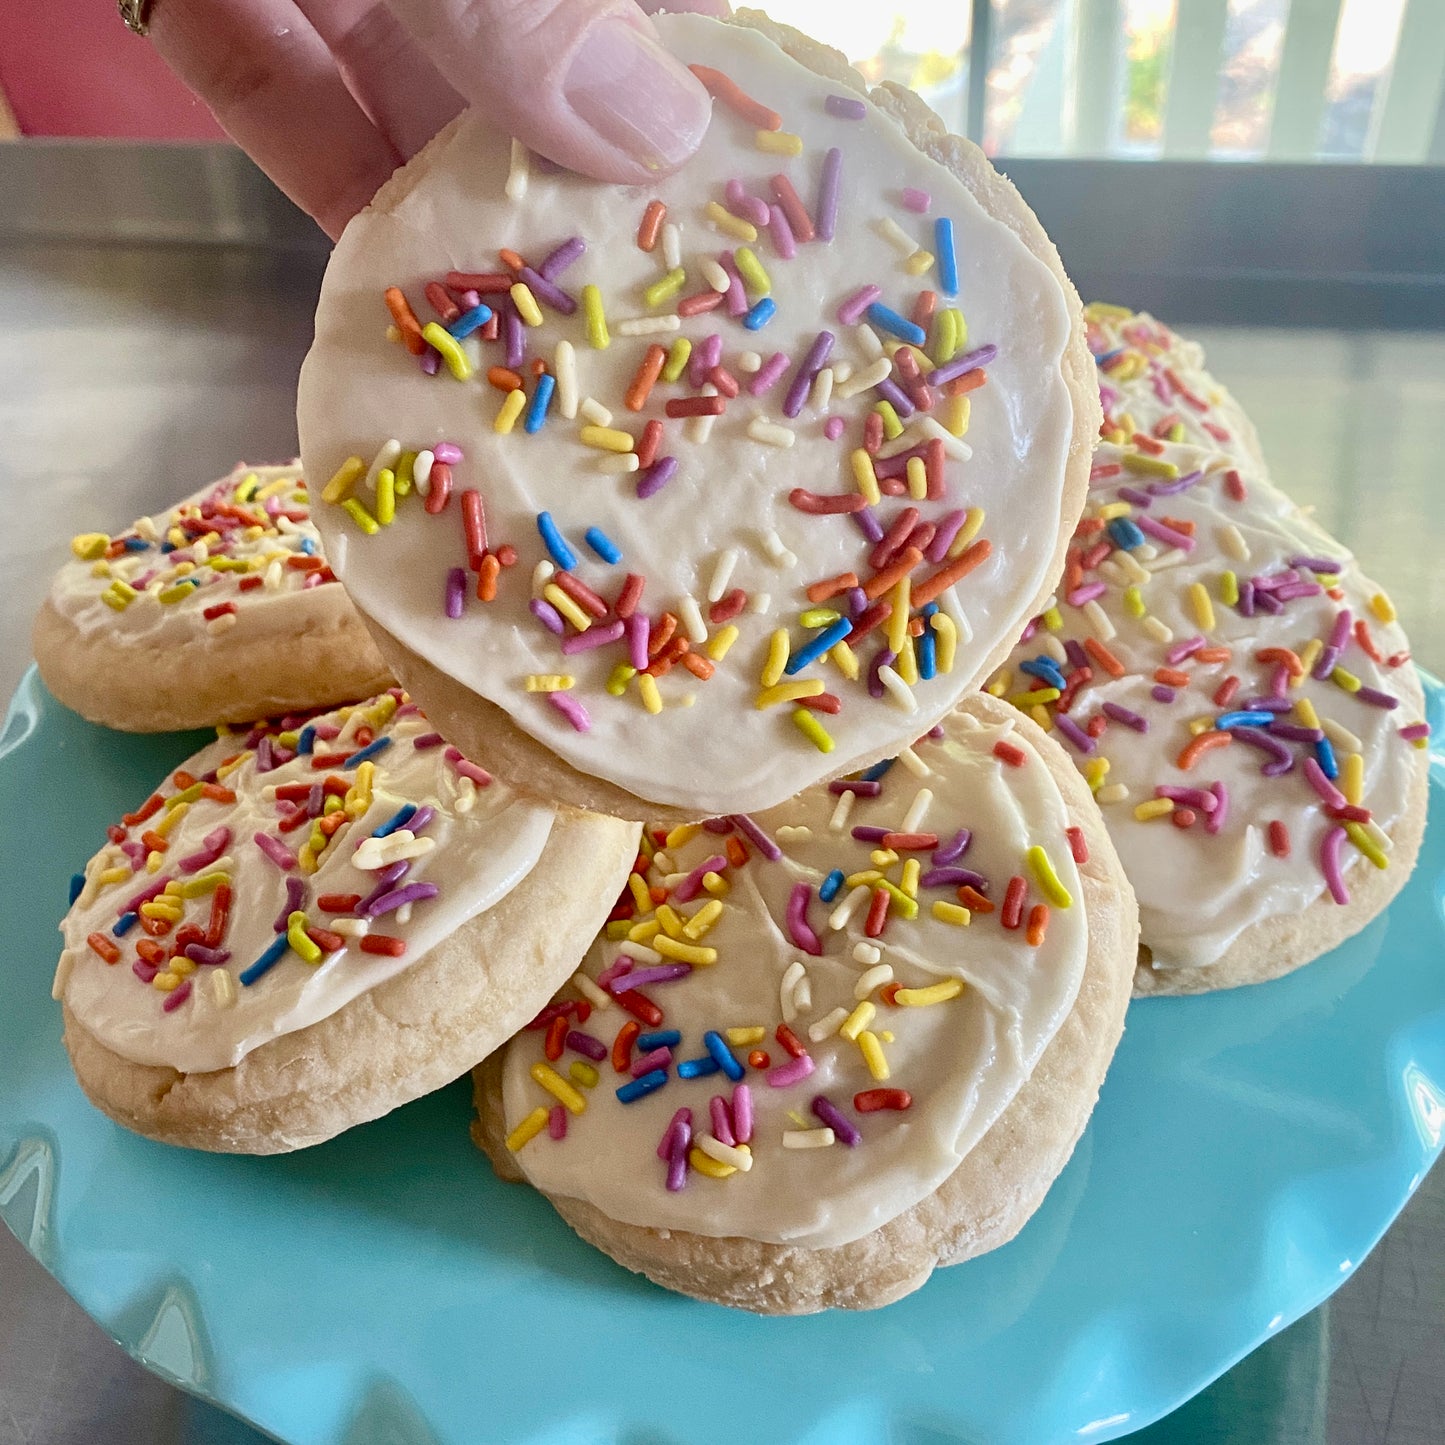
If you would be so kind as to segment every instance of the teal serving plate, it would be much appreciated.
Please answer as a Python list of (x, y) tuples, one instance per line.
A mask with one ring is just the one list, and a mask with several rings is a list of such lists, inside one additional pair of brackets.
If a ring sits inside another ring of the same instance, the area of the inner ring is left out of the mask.
[[(1115, 1439), (1165, 1414), (1338, 1287), (1380, 1237), (1441, 1150), (1445, 1106), (1445, 751), (1432, 757), (1433, 818), (1413, 880), (1387, 913), (1329, 956), (1275, 983), (1208, 996), (1137, 1004), (1089, 1128), (1043, 1206), (1012, 1244), (937, 1275), (916, 1294), (879, 1312), (768, 1320), (689, 1301), (632, 1276), (575, 1238), (538, 1194), (498, 1182), (468, 1139), (468, 1089), (463, 1082), (311, 1151), (261, 1160), (170, 1149), (129, 1134), (89, 1107), (71, 1076), (49, 992), (68, 880), (103, 838), (103, 829), (193, 749), (197, 736), (127, 737), (88, 725), (55, 703), (31, 672), (13, 701), (0, 742), (0, 1214), (31, 1252), (127, 1351), (158, 1374), (296, 1445), (469, 1445), (473, 1442), (777, 1442), (1020, 1445)], [(1427, 681), (1436, 737), (1445, 722), (1445, 691)]]

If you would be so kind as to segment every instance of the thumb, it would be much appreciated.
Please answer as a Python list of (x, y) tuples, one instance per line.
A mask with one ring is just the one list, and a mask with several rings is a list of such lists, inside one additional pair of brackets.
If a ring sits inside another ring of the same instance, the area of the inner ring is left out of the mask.
[(452, 86), (499, 127), (555, 162), (602, 180), (634, 184), (677, 169), (694, 153), (710, 117), (710, 99), (695, 77), (661, 45), (651, 21), (632, 0), (391, 0), (391, 7)]

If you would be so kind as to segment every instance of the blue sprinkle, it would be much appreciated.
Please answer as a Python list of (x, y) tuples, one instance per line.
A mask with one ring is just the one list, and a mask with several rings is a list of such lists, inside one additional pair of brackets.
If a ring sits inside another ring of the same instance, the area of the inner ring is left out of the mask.
[(531, 400), (527, 409), (524, 425), (524, 432), (534, 434), (542, 428), (555, 390), (555, 378), (549, 373), (544, 372), (537, 380)]
[(771, 320), (776, 311), (776, 303), (770, 296), (762, 298), (752, 306), (743, 318), (742, 324), (747, 329), (753, 331), (759, 330)]
[(263, 976), (278, 962), (288, 949), (289, 945), (287, 935), (283, 930), (256, 961), (239, 975), (242, 986), (249, 986)]
[(703, 1034), (703, 1041), (711, 1057), (728, 1078), (734, 1082), (741, 1081), (744, 1076), (744, 1068), (736, 1059), (727, 1043), (716, 1030), (709, 1030)]
[(85, 882), (85, 873), (74, 873), (70, 880), (68, 893), (69, 893), (68, 901), (70, 905), (74, 905), (83, 889)]
[(464, 312), (445, 329), (456, 340), (464, 339), (490, 320), (493, 313), (490, 307), (484, 304), (480, 304)]
[(1146, 540), (1144, 533), (1133, 521), (1122, 517), (1112, 519), (1107, 525), (1106, 531), (1117, 547), (1124, 550), (1132, 550), (1142, 545)]
[(938, 602), (929, 602), (921, 609), (923, 617), (930, 618), (937, 614), (940, 609)]
[(644, 1054), (658, 1048), (666, 1047), (670, 1048), (676, 1046), (680, 1043), (681, 1035), (679, 1030), (660, 1030), (641, 1034), (637, 1040), (637, 1048)]
[(663, 1087), (667, 1081), (666, 1070), (658, 1069), (649, 1072), (623, 1085), (615, 1091), (617, 1099), (624, 1104), (632, 1102)]
[(144, 539), (136, 537), (126, 539), (123, 545), (125, 550), (131, 552), (136, 552), (148, 550), (151, 544)]
[(370, 759), (390, 746), (392, 741), (388, 735), (379, 738), (350, 756), (341, 766), (341, 770), (345, 771), (354, 769), (362, 762)]
[(121, 915), (111, 929), (114, 936), (121, 937), (128, 933), (139, 920), (139, 914), (134, 910)]
[(687, 1079), (707, 1076), (719, 1072), (719, 1066), (717, 1062), (710, 1054), (696, 1059), (683, 1061), (677, 1064), (676, 1071), (679, 1078)]
[(829, 903), (836, 897), (844, 882), (845, 876), (843, 870), (835, 868), (827, 876), (819, 889), (819, 898), (824, 904)]
[(889, 758), (874, 765), (861, 774), (861, 781), (876, 781), (882, 778), (894, 764), (897, 759)]
[(314, 750), (316, 731), (314, 725), (308, 724), (300, 732), (297, 743), (297, 755), (311, 755)]
[(935, 248), (941, 287), (944, 295), (951, 298), (958, 295), (958, 276), (953, 221), (946, 217), (938, 217), (934, 223)]
[(577, 558), (563, 538), (550, 513), (545, 511), (537, 514), (537, 526), (543, 542), (556, 565), (563, 571), (572, 570), (577, 565)]
[(390, 835), (405, 826), (410, 821), (417, 811), (417, 805), (410, 803), (406, 803), (389, 819), (377, 828), (371, 836), (378, 838), (382, 838)]
[(1217, 730), (1223, 731), (1236, 727), (1249, 727), (1266, 726), (1274, 720), (1275, 715), (1271, 712), (1263, 710), (1240, 710), (1219, 715), (1215, 724)]
[(867, 309), (867, 317), (874, 325), (903, 341), (921, 347), (926, 343), (926, 334), (923, 328), (912, 322), (891, 308), (875, 301)]
[(600, 528), (593, 526), (585, 532), (584, 539), (590, 548), (607, 563), (615, 565), (622, 560), (622, 552)]
[(784, 668), (785, 675), (794, 675), (812, 663), (851, 633), (853, 629), (852, 620), (845, 618), (840, 618), (813, 636), (808, 642), (790, 656)]
[(932, 680), (936, 675), (936, 642), (935, 635), (931, 627), (925, 627), (916, 641), (916, 657), (920, 680)]
[(1067, 684), (1060, 667), (1051, 658), (1041, 656), (1037, 658), (1026, 660), (1019, 665), (1019, 670), (1063, 691)]
[(1125, 349), (1124, 347), (1119, 347), (1095, 356), (1096, 365), (1102, 367), (1115, 358), (1123, 354)]
[(1327, 778), (1333, 781), (1339, 777), (1339, 769), (1333, 747), (1330, 741), (1327, 737), (1318, 740), (1314, 745), (1317, 758), (1321, 770)]
[(315, 555), (316, 551), (316, 543), (314, 539), (307, 537), (302, 539), (299, 550), (305, 555)]

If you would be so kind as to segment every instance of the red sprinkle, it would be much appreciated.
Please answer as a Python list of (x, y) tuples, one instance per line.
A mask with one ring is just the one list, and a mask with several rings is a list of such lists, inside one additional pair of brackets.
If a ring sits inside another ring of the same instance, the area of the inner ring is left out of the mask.
[(563, 1051), (565, 1038), (570, 1026), (570, 1020), (564, 1015), (558, 1015), (548, 1026), (544, 1041), (544, 1054), (548, 1060), (554, 1062), (560, 1059)]
[(664, 1016), (662, 1010), (650, 999), (635, 990), (628, 990), (614, 995), (615, 1002), (625, 1010), (650, 1027), (657, 1027), (662, 1021)]
[(999, 740), (994, 745), (992, 754), (1009, 766), (1016, 767), (1023, 766), (1026, 760), (1026, 755), (1023, 750), (1015, 745), (1004, 740)]
[(855, 1094), (853, 1101), (854, 1110), (862, 1114), (887, 1110), (900, 1111), (909, 1109), (912, 1102), (910, 1093), (906, 1090), (894, 1088), (881, 1088), (866, 1090)]
[(1271, 851), (1277, 858), (1289, 858), (1291, 851), (1291, 841), (1287, 827), (1282, 820), (1274, 820), (1269, 823), (1267, 831), (1268, 840)]
[(1018, 928), (1022, 922), (1023, 907), (1027, 890), (1027, 881), (1021, 876), (1015, 875), (1009, 881), (1001, 913), (1001, 922), (1003, 927), (1013, 930)]
[(805, 1047), (790, 1027), (785, 1023), (780, 1023), (775, 1031), (775, 1037), (778, 1043), (794, 1058), (802, 1057), (806, 1052)]
[(611, 1061), (615, 1071), (620, 1074), (626, 1074), (630, 1069), (633, 1044), (641, 1031), (641, 1025), (633, 1019), (623, 1024), (613, 1043), (611, 1053)]
[(717, 416), (724, 412), (727, 400), (719, 395), (676, 398), (667, 401), (664, 408), (666, 416), (674, 418)]
[(891, 900), (891, 896), (885, 888), (877, 887), (874, 892), (866, 918), (864, 934), (871, 938), (880, 937), (883, 932)]
[(359, 946), (362, 952), (399, 958), (405, 954), (406, 946), (404, 940), (396, 937), (374, 933), (369, 933), (360, 937)]
[(771, 1063), (769, 1052), (762, 1050), (752, 1050), (747, 1057), (748, 1064), (753, 1068), (759, 1070), (767, 1069)]
[(1066, 836), (1069, 842), (1071, 854), (1075, 862), (1080, 865), (1086, 864), (1089, 860), (1089, 854), (1085, 838), (1082, 829), (1076, 826), (1072, 826), (1065, 829)]

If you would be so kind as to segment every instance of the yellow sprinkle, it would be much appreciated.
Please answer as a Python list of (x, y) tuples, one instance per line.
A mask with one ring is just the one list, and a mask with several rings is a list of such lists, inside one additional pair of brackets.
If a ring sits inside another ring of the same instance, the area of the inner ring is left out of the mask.
[(216, 871), (179, 882), (179, 891), (181, 896), (188, 899), (199, 897), (213, 892), (223, 884), (230, 885), (232, 875), (223, 871)]
[(525, 678), (525, 691), (533, 693), (541, 692), (547, 693), (570, 690), (575, 684), (575, 676), (560, 674), (541, 675), (534, 674)]
[(829, 655), (847, 681), (856, 681), (860, 675), (860, 665), (855, 652), (845, 640), (837, 643), (830, 651)]
[(702, 886), (708, 893), (716, 897), (725, 897), (730, 891), (730, 885), (725, 878), (714, 872), (709, 871), (703, 875)]
[(909, 495), (912, 500), (923, 500), (927, 494), (926, 466), (922, 457), (915, 456), (909, 458), (906, 464), (906, 477)]
[(960, 315), (955, 308), (946, 308), (935, 315), (933, 343), (935, 358), (940, 366), (951, 360), (958, 350), (958, 335)]
[(619, 697), (624, 696), (628, 684), (637, 674), (637, 670), (626, 663), (619, 663), (614, 668), (605, 685), (606, 691), (611, 695)]
[[(435, 322), (429, 322), (422, 329), (423, 336), (441, 355), (453, 377), (459, 381), (466, 381), (473, 373), (473, 367), (464, 349), (441, 325)], [(513, 287), (513, 293), (519, 288)]]
[(722, 913), (723, 905), (719, 900), (711, 899), (700, 907), (685, 924), (683, 931), (688, 940), (696, 942), (706, 936)]
[(595, 1087), (599, 1080), (598, 1071), (589, 1063), (583, 1060), (575, 1060), (569, 1066), (568, 1072), (573, 1080), (581, 1086), (589, 1089)]
[(658, 714), (662, 709), (662, 701), (655, 677), (647, 673), (643, 673), (638, 676), (638, 686), (642, 702), (646, 710), (651, 714)]
[(971, 921), (971, 911), (962, 905), (941, 900), (936, 900), (931, 906), (932, 915), (941, 921), (957, 926), (968, 926)]
[(795, 157), (801, 154), (803, 150), (802, 138), (798, 135), (780, 130), (773, 131), (760, 129), (755, 131), (755, 145), (758, 150), (769, 153)]
[(892, 611), (886, 622), (886, 632), (889, 648), (896, 654), (902, 654), (908, 636), (911, 584), (909, 576), (903, 576), (891, 590)]
[(652, 946), (666, 957), (698, 966), (704, 966), (716, 963), (718, 955), (716, 949), (688, 943), (659, 934), (652, 941)]
[(366, 471), (366, 462), (359, 456), (351, 456), (345, 460), (333, 475), (322, 491), (322, 501), (329, 503), (339, 503), (347, 496), (355, 483)]
[(678, 295), (686, 282), (686, 272), (681, 266), (673, 269), (644, 289), (642, 294), (646, 305), (653, 308), (663, 305)]
[(1331, 680), (1345, 691), (1352, 693), (1359, 691), (1362, 684), (1359, 678), (1337, 664), (1331, 672)]
[(1154, 456), (1139, 452), (1128, 452), (1123, 455), (1122, 460), (1125, 469), (1135, 473), (1173, 479), (1179, 476), (1178, 468), (1175, 464)]
[(936, 259), (932, 252), (921, 249), (912, 253), (904, 263), (904, 267), (908, 274), (915, 276), (922, 275), (932, 268)]
[(138, 910), (142, 917), (174, 921), (179, 920), (184, 910), (179, 900), (165, 898), (161, 896), (143, 903)]
[(628, 937), (630, 925), (626, 921), (618, 920), (612, 920), (607, 923), (605, 929), (606, 937), (611, 941), (619, 941)]
[(886, 878), (879, 878), (876, 885), (888, 891), (892, 899), (889, 911), (906, 920), (911, 920), (917, 917), (918, 905), (915, 899), (910, 897), (896, 885)]
[(654, 919), (649, 919), (643, 922), (631, 925), (627, 930), (625, 935), (629, 941), (650, 944), (660, 931), (660, 924)]
[(319, 946), (306, 935), (305, 930), (307, 919), (303, 911), (297, 910), (288, 915), (287, 932), (288, 945), (307, 963), (314, 965), (319, 964), (324, 956)]
[(900, 885), (902, 891), (912, 898), (916, 899), (917, 895), (921, 870), (921, 861), (916, 858), (910, 858), (905, 861), (901, 872)]
[(862, 886), (870, 886), (879, 882), (882, 875), (875, 869), (854, 872), (845, 878), (845, 885), (851, 889)]
[(414, 466), (418, 453), (412, 449), (401, 453), (395, 471), (395, 489), (397, 497), (404, 497), (412, 491), (414, 483)]
[(950, 978), (933, 985), (921, 988), (909, 988), (899, 989), (894, 993), (895, 1002), (901, 1006), (910, 1007), (929, 1006), (948, 1001), (959, 996), (963, 990), (963, 981), (957, 978)]
[(857, 448), (851, 454), (851, 462), (854, 479), (859, 491), (870, 505), (876, 505), (882, 500), (871, 456), (864, 448)]
[(519, 1151), (547, 1127), (549, 1111), (543, 1107), (539, 1107), (526, 1116), (506, 1138), (505, 1145), (508, 1150), (515, 1153)]
[(685, 824), (674, 827), (667, 834), (664, 841), (667, 849), (674, 851), (702, 834), (702, 827), (698, 824)]
[(872, 851), (869, 856), (871, 862), (881, 870), (889, 867), (898, 860), (899, 855), (895, 850), (879, 848)]
[(193, 585), (186, 582), (182, 582), (163, 589), (157, 594), (159, 602), (166, 606), (177, 603), (192, 594), (195, 589)]
[(72, 538), (71, 549), (76, 558), (83, 561), (93, 561), (102, 558), (109, 545), (109, 536), (101, 533), (82, 533)]
[(689, 1149), (689, 1164), (691, 1168), (707, 1177), (723, 1180), (737, 1172), (735, 1167), (712, 1158), (695, 1145)]
[(1363, 797), (1364, 777), (1364, 762), (1362, 753), (1347, 753), (1340, 762), (1339, 775), (1337, 785), (1349, 804), (1353, 806), (1361, 806)]
[(1397, 619), (1397, 612), (1391, 600), (1385, 592), (1381, 591), (1375, 593), (1370, 600), (1370, 608), (1381, 623), (1394, 623)]
[(734, 262), (737, 270), (746, 287), (751, 299), (756, 300), (770, 294), (772, 289), (770, 277), (753, 251), (745, 246), (741, 246), (734, 253)]
[(98, 874), (96, 881), (102, 886), (123, 882), (133, 876), (131, 868), (127, 866), (120, 866), (107, 869)]
[(820, 695), (825, 691), (822, 679), (796, 679), (778, 683), (763, 689), (755, 696), (755, 709), (763, 710), (771, 706), (794, 701), (800, 698)]
[(173, 971), (158, 972), (153, 978), (152, 985), (157, 991), (172, 992), (180, 983), (180, 975)]
[(594, 284), (583, 285), (581, 293), (586, 332), (589, 343), (593, 349), (606, 349), (611, 344), (600, 289)]
[(799, 707), (792, 712), (791, 720), (801, 733), (823, 754), (831, 754), (835, 745), (833, 739), (816, 715), (808, 709)]
[[(779, 628), (770, 635), (767, 657), (760, 676), (762, 686), (769, 689), (779, 684), (784, 674), (784, 670), (790, 655), (790, 639), (786, 629)], [(820, 683), (819, 691), (823, 690)]]
[(1057, 700), (1062, 695), (1057, 687), (1048, 687), (1027, 692), (1016, 694), (1006, 699), (1011, 705), (1021, 709), (1026, 709), (1033, 706), (1046, 704)]
[(509, 293), (518, 313), (525, 324), (531, 327), (537, 327), (543, 325), (543, 317), (539, 306), (529, 286), (520, 280), (512, 285)]
[(648, 887), (645, 880), (640, 874), (634, 872), (629, 875), (628, 886), (631, 892), (636, 906), (641, 913), (651, 913), (653, 906)]
[(588, 447), (613, 453), (627, 453), (635, 450), (635, 439), (630, 433), (619, 429), (596, 426), (585, 426), (580, 429), (579, 440)]
[(1347, 822), (1344, 828), (1350, 840), (1361, 853), (1378, 869), (1385, 870), (1388, 866), (1388, 859), (1386, 855), (1368, 834), (1363, 826), (1357, 822)]
[(380, 530), (378, 522), (357, 498), (348, 497), (341, 504), (342, 508), (348, 513), (365, 534), (374, 535)]
[(572, 1115), (579, 1115), (586, 1111), (587, 1101), (575, 1088), (545, 1062), (539, 1061), (531, 1065), (530, 1074), (534, 1080), (561, 1103)]
[(890, 1077), (890, 1071), (879, 1040), (873, 1032), (865, 1030), (858, 1036), (857, 1043), (872, 1078), (876, 1081), (884, 1081)]
[(1115, 320), (1129, 320), (1134, 314), (1130, 308), (1112, 303), (1094, 302), (1083, 307), (1084, 318), (1092, 321)]
[(1060, 909), (1068, 909), (1072, 904), (1072, 897), (1058, 877), (1051, 860), (1044, 848), (1039, 845), (1033, 845), (1027, 850), (1026, 858), (1042, 892), (1050, 902)]
[(543, 589), (543, 597), (579, 632), (586, 632), (592, 625), (592, 618), (581, 609), (573, 599), (554, 583), (548, 583)]
[(1197, 736), (1214, 728), (1214, 717), (1202, 715), (1188, 721), (1187, 726), (1192, 736)]
[(960, 556), (977, 536), (985, 519), (985, 510), (978, 507), (970, 507), (967, 512), (964, 523), (948, 550), (947, 557), (952, 560)]
[(1321, 724), (1312, 702), (1308, 697), (1302, 696), (1296, 700), (1294, 707), (1300, 726), (1312, 729), (1319, 729)]
[(961, 438), (968, 433), (971, 417), (971, 398), (967, 395), (944, 397), (939, 420), (951, 435)]
[(818, 628), (825, 627), (838, 620), (840, 615), (834, 608), (820, 606), (807, 609), (799, 614), (798, 620), (801, 625), (807, 628)]
[(1239, 596), (1237, 574), (1231, 570), (1225, 570), (1220, 574), (1219, 587), (1220, 602), (1227, 607), (1232, 607), (1237, 604)]
[(691, 341), (684, 337), (677, 337), (670, 345), (667, 358), (660, 374), (664, 382), (673, 383), (680, 379), (691, 355), (692, 345)]
[(1142, 594), (1138, 586), (1132, 585), (1124, 591), (1123, 596), (1126, 608), (1133, 617), (1142, 618), (1147, 611)]
[(705, 216), (717, 229), (748, 244), (754, 243), (758, 238), (757, 229), (750, 223), (734, 215), (716, 201), (709, 201), (705, 208)]
[(1195, 620), (1200, 629), (1206, 633), (1212, 631), (1215, 625), (1215, 616), (1212, 601), (1204, 584), (1196, 581), (1190, 584), (1188, 590)]
[(935, 662), (937, 674), (945, 675), (951, 673), (955, 663), (958, 635), (957, 626), (949, 615), (941, 611), (931, 617), (930, 622), (936, 641), (936, 655)]
[(658, 906), (655, 912), (655, 916), (661, 927), (662, 933), (672, 940), (681, 940), (684, 936), (684, 921), (671, 905), (665, 903)]
[(728, 624), (715, 633), (705, 645), (705, 650), (710, 658), (715, 661), (721, 661), (739, 637), (739, 630), (734, 624)]
[(376, 490), (376, 517), (379, 524), (383, 526), (391, 525), (395, 518), (395, 472), (389, 468), (383, 468), (378, 472)]
[(902, 681), (910, 687), (916, 686), (920, 679), (916, 651), (911, 634), (906, 634), (904, 640), (903, 646), (892, 666)]
[(876, 1014), (876, 1006), (867, 999), (859, 1003), (839, 1027), (838, 1034), (851, 1042), (857, 1042), (860, 1033), (870, 1025)]
[(737, 1047), (749, 1047), (763, 1041), (767, 1035), (767, 1028), (760, 1026), (750, 1026), (729, 1028), (724, 1031), (724, 1035), (730, 1045)]
[(504, 435), (510, 434), (527, 404), (527, 396), (522, 387), (507, 393), (503, 398), (493, 424), (494, 433)]
[(1100, 520), (1107, 521), (1129, 516), (1133, 509), (1130, 503), (1121, 501), (1101, 505), (1097, 511), (1097, 515)]
[(874, 404), (873, 410), (882, 418), (885, 439), (892, 440), (901, 435), (903, 430), (903, 425), (891, 403), (886, 400), (881, 400)]
[(1156, 798), (1136, 805), (1134, 815), (1138, 821), (1148, 821), (1152, 819), (1172, 814), (1175, 805), (1169, 798)]

